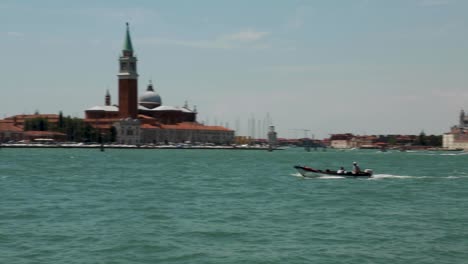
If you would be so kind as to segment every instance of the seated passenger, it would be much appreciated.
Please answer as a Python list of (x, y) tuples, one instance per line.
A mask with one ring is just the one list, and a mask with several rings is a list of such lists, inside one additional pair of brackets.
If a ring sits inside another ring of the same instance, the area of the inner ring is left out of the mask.
[(340, 168), (341, 169), (337, 170), (337, 174), (345, 174), (345, 172), (344, 167), (340, 167)]

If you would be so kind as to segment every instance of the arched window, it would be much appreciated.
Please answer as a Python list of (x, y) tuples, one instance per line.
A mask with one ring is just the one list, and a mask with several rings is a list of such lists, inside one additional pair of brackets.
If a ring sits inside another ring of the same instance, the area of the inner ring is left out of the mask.
[(127, 64), (125, 62), (121, 62), (120, 66), (120, 70), (122, 71), (126, 71), (127, 69)]

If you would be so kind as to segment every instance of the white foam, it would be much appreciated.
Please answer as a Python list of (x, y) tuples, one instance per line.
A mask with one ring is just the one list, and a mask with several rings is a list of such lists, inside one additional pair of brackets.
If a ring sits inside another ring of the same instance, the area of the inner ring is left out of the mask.
[(388, 178), (399, 179), (418, 178), (422, 178), (421, 177), (411, 176), (400, 175), (382, 174), (376, 174), (369, 178), (370, 179), (384, 179)]
[(338, 176), (321, 176), (317, 178), (321, 179), (343, 179), (346, 177)]
[(295, 174), (291, 174), (291, 176), (298, 177), (306, 179), (342, 179), (346, 177), (336, 176), (332, 176), (334, 175), (328, 176), (303, 176), (299, 173), (293, 173)]
[(291, 174), (291, 176), (298, 177), (304, 177), (299, 173), (293, 173), (295, 174)]
[(462, 175), (458, 176), (448, 176), (445, 178), (450, 179), (457, 179), (464, 178), (468, 178), (468, 176)]
[(378, 175), (374, 175), (370, 178), (368, 179), (375, 179), (373, 180), (380, 179), (429, 179), (427, 178), (436, 179), (451, 179), (468, 178), (468, 176), (463, 175), (443, 176), (413, 176), (401, 175), (381, 174), (376, 174)]
[[(463, 175), (441, 176), (417, 176), (403, 175), (381, 174), (376, 174), (371, 177), (365, 179), (373, 180), (390, 179), (425, 179), (429, 178), (438, 179), (455, 179), (468, 178), (468, 174), (467, 176), (466, 173), (462, 173)], [(289, 174), (292, 176), (307, 179), (346, 179), (346, 177), (340, 176), (329, 175), (325, 176), (303, 176), (299, 173), (295, 173), (293, 174)]]
[(468, 152), (461, 152), (457, 153), (445, 153), (439, 154), (442, 156), (454, 156), (467, 155), (468, 153)]

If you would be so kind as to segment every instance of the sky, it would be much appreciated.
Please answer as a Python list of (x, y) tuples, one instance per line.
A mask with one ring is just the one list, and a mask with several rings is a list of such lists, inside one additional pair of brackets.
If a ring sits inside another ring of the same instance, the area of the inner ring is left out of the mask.
[[(125, 23), (129, 21), (134, 50), (138, 59), (139, 95), (145, 91), (147, 83), (152, 80), (165, 105), (182, 106), (186, 100), (191, 108), (196, 105), (200, 123), (224, 125), (239, 130), (239, 135), (248, 135), (248, 120), (253, 119), (262, 126), (268, 114), (280, 137), (291, 138), (309, 136), (324, 138), (336, 133), (375, 134), (441, 134), (457, 123), (460, 109), (468, 110), (468, 0), (306, 0), (250, 0), (225, 1), (218, 0), (182, 1), (131, 0), (75, 1), (43, 0), (39, 1), (1, 0), (0, 5), (0, 118), (18, 114), (62, 112), (66, 115), (84, 117), (84, 109), (103, 104), (106, 88), (111, 92), (113, 104), (117, 102), (117, 81), (118, 61), (125, 35)], [(256, 135), (265, 130), (256, 128)]]

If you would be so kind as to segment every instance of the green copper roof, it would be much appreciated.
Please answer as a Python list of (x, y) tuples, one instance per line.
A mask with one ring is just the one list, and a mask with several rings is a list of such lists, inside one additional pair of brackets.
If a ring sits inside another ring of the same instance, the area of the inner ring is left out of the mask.
[(127, 27), (126, 32), (126, 36), (123, 49), (125, 51), (129, 51), (133, 52), (133, 48), (131, 40), (129, 28), (129, 24), (127, 22), (126, 25)]

